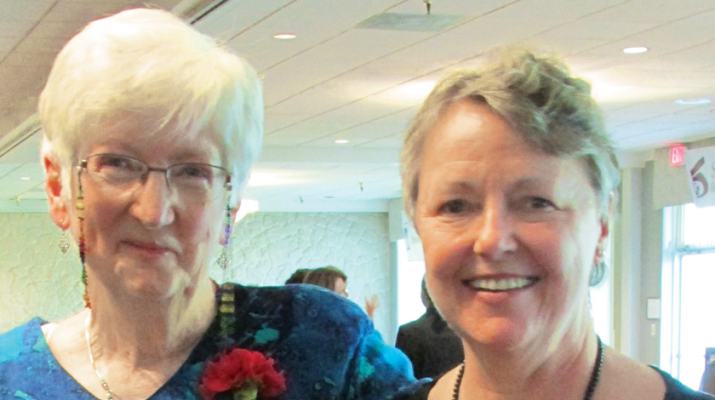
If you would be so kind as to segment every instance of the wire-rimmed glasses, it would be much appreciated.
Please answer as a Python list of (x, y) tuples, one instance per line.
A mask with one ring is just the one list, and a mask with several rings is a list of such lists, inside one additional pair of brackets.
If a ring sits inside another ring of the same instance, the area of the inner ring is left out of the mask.
[(165, 175), (167, 186), (175, 193), (181, 201), (192, 202), (204, 202), (208, 200), (216, 200), (230, 191), (230, 175), (223, 167), (202, 163), (182, 163), (163, 168), (150, 167), (145, 163), (130, 156), (108, 153), (91, 154), (80, 162), (79, 169), (86, 170), (89, 176), (106, 191), (131, 192), (143, 186), (152, 171), (161, 172)]

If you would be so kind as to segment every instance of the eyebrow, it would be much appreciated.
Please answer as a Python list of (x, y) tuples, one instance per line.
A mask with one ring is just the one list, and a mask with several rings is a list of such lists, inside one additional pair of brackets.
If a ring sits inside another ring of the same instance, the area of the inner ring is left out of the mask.
[(549, 179), (546, 179), (538, 177), (529, 176), (518, 179), (517, 181), (510, 185), (509, 189), (513, 191), (516, 190), (532, 189), (534, 188), (541, 187), (545, 184), (552, 186), (553, 181)]
[[(220, 160), (220, 154), (216, 151), (212, 151), (211, 146), (204, 146), (202, 147), (197, 147), (186, 149), (180, 153), (172, 155), (171, 159), (175, 162), (185, 163), (186, 162), (195, 162), (193, 161), (186, 161), (191, 159), (202, 158), (208, 156), (208, 161), (204, 160), (200, 161), (203, 163), (212, 163)], [(114, 139), (110, 139), (100, 144), (100, 146), (116, 147), (123, 151), (131, 153), (135, 156), (141, 152), (131, 143)]]
[[(545, 184), (551, 185), (552, 180), (531, 176), (523, 177), (514, 182), (508, 187), (510, 191), (517, 190), (530, 189), (543, 186)], [(460, 180), (455, 182), (443, 181), (441, 183), (445, 185), (451, 190), (472, 190), (477, 189), (481, 186), (470, 180)]]

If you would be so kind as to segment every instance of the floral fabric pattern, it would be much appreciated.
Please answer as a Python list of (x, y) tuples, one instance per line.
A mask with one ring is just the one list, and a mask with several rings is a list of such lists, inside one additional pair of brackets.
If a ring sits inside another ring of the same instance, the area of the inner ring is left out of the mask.
[[(332, 293), (317, 287), (297, 285), (269, 288), (247, 287), (235, 285), (235, 331), (230, 340), (230, 345), (259, 352), (275, 360), (275, 366), (286, 378), (286, 391), (275, 400), (389, 399), (415, 391), (421, 383), (414, 379), (411, 365), (402, 352), (386, 345), (365, 314), (354, 304)], [(0, 336), (0, 399), (44, 400), (48, 399), (95, 400), (92, 396), (62, 369), (48, 347), (40, 327), (45, 322), (36, 317), (24, 325)], [(200, 399), (199, 378), (208, 360), (219, 354), (226, 344), (219, 335), (219, 322), (216, 318), (204, 337), (174, 376), (151, 396), (150, 400)]]

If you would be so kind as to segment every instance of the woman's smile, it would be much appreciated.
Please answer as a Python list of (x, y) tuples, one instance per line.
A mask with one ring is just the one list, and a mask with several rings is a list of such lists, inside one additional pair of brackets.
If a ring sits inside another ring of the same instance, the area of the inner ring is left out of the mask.
[(538, 282), (538, 277), (525, 277), (514, 276), (510, 277), (483, 277), (463, 281), (466, 285), (478, 291), (497, 292), (505, 292), (519, 290), (529, 288)]
[(480, 307), (496, 307), (500, 308), (505, 306), (512, 305), (518, 308), (523, 298), (528, 302), (532, 299), (539, 298), (535, 292), (539, 290), (539, 278), (535, 276), (521, 276), (509, 274), (510, 275), (487, 275), (461, 280), (462, 293), (459, 297), (464, 307), (470, 307), (466, 305), (473, 302), (472, 306), (481, 305)]
[(169, 247), (152, 242), (141, 241), (135, 240), (127, 240), (122, 242), (122, 244), (127, 246), (130, 250), (139, 254), (143, 257), (154, 258), (161, 258), (169, 255), (172, 251)]

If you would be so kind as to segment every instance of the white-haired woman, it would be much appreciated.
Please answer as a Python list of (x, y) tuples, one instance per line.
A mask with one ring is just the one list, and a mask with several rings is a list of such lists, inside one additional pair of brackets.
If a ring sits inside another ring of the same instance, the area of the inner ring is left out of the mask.
[(38, 105), (43, 129), (42, 159), (46, 170), (46, 184), (51, 218), (62, 230), (69, 230), (79, 246), (87, 308), (55, 324), (36, 319), (0, 337), (0, 398), (37, 399), (243, 399), (276, 397), (284, 399), (383, 399), (416, 387), (409, 363), (401, 354), (385, 346), (365, 315), (353, 304), (325, 291), (301, 287), (257, 288), (234, 285), (217, 286), (207, 275), (208, 264), (221, 245), (225, 248), (244, 185), (262, 144), (263, 110), (261, 85), (254, 70), (244, 61), (166, 11), (140, 9), (126, 11), (92, 23), (70, 41), (58, 55)]
[(632, 360), (603, 345), (595, 333), (589, 311), (589, 286), (602, 280), (609, 219), (619, 175), (611, 143), (604, 130), (600, 111), (585, 81), (572, 77), (561, 62), (516, 49), (496, 50), (480, 69), (454, 73), (438, 83), (412, 122), (401, 155), (404, 205), (420, 236), (424, 247), (427, 286), (438, 311), (462, 340), (465, 356), (464, 362), (411, 397), (417, 399), (631, 400), (636, 399), (704, 399), (712, 397), (691, 391), (665, 373)]

